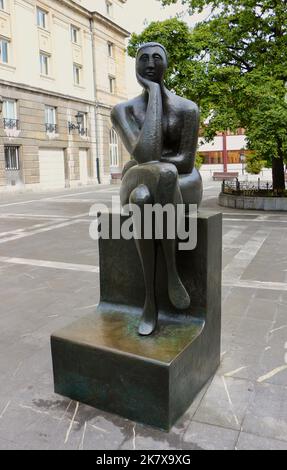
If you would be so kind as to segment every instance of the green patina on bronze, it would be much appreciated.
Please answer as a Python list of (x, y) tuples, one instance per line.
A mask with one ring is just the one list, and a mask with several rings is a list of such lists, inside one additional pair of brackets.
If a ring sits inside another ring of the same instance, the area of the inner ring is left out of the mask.
[(130, 354), (138, 358), (149, 359), (167, 364), (170, 364), (190, 342), (195, 340), (200, 334), (204, 326), (204, 321), (191, 321), (190, 319), (183, 323), (172, 322), (162, 319), (160, 330), (154, 335), (142, 339), (137, 332), (139, 316), (132, 313), (128, 314), (123, 306), (123, 310), (115, 312), (99, 308), (96, 314), (92, 314), (77, 321), (57, 333), (60, 338), (68, 340), (85, 347), (91, 347), (108, 350), (117, 353)]

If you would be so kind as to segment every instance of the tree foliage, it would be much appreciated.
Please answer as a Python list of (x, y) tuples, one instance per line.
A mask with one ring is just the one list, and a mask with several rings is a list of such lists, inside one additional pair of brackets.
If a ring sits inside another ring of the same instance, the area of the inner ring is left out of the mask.
[[(247, 130), (248, 147), (254, 151), (254, 158), (267, 161), (273, 168), (273, 185), (279, 189), (285, 187), (283, 162), (287, 162), (287, 89), (285, 85), (287, 81), (287, 0), (179, 0), (183, 4), (188, 6), (191, 14), (199, 12), (209, 5), (212, 9), (212, 14), (207, 20), (197, 24), (193, 30), (177, 18), (152, 23), (139, 35), (133, 34), (130, 41), (128, 51), (131, 56), (135, 56), (138, 45), (147, 41), (158, 41), (164, 44), (169, 52), (170, 64), (167, 75), (167, 86), (176, 93), (197, 102), (200, 106), (205, 138), (212, 139), (217, 131), (235, 130), (241, 126)], [(178, 0), (162, 0), (163, 5), (175, 4)], [(208, 125), (203, 125), (208, 118)]]
[(247, 172), (247, 173), (251, 174), (256, 175), (260, 174), (266, 163), (255, 155), (249, 154), (250, 155), (246, 155), (246, 163), (245, 168)]
[(198, 152), (196, 155), (195, 164), (195, 166), (199, 171), (203, 163), (204, 159)]

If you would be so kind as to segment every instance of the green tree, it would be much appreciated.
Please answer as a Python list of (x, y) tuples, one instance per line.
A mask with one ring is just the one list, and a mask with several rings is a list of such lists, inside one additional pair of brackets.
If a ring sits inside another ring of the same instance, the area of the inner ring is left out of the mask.
[(197, 152), (195, 162), (195, 166), (198, 170), (200, 169), (202, 165), (204, 160), (203, 156), (202, 156), (198, 153)]
[(265, 164), (265, 162), (255, 156), (251, 154), (247, 155), (246, 156), (246, 164), (245, 168), (248, 173), (257, 175), (260, 174), (260, 173), (263, 168)]
[[(285, 189), (284, 172), (284, 162), (287, 163), (287, 90), (285, 86), (287, 79), (287, 0), (162, 0), (163, 6), (179, 2), (187, 5), (191, 14), (202, 11), (207, 6), (212, 6), (212, 14), (207, 20), (200, 23), (192, 30), (183, 22), (175, 18), (162, 22), (153, 22), (139, 35), (132, 34), (128, 49), (130, 56), (135, 56), (137, 45), (147, 41), (159, 41), (165, 45), (170, 54), (170, 65), (167, 75), (167, 86), (180, 95), (196, 101), (200, 106), (205, 138), (212, 139), (218, 131), (235, 130), (240, 126), (246, 129), (249, 148), (253, 150), (255, 159), (267, 162), (272, 168), (274, 189), (281, 190)], [(208, 126), (203, 125), (208, 116)]]

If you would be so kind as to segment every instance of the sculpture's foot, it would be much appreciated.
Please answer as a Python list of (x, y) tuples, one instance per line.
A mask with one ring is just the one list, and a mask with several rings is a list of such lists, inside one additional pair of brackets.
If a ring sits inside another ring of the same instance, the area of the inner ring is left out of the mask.
[(146, 302), (144, 309), (142, 317), (140, 323), (138, 331), (139, 334), (143, 336), (147, 336), (152, 334), (156, 328), (157, 324), (157, 320), (158, 314), (155, 304), (147, 303)]
[(168, 287), (168, 291), (170, 300), (174, 307), (181, 310), (187, 309), (190, 305), (190, 297), (181, 281), (178, 276), (171, 279), (170, 279)]

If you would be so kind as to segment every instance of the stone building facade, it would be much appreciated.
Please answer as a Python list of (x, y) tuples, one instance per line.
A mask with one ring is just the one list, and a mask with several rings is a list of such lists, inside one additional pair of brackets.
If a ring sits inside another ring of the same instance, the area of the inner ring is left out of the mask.
[[(109, 183), (113, 175), (118, 175), (128, 156), (113, 129), (110, 119), (110, 108), (118, 102), (127, 99), (125, 85), (125, 40), (129, 33), (118, 24), (113, 12), (124, 8), (125, 0), (94, 2), (63, 0), (2, 0), (0, 4), (0, 94), (4, 102), (0, 125), (0, 190), (17, 188), (44, 189), (70, 187), (100, 182)], [(103, 11), (92, 11), (91, 7), (93, 3), (100, 5)]]

